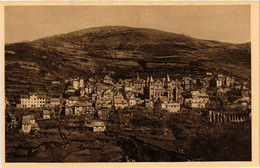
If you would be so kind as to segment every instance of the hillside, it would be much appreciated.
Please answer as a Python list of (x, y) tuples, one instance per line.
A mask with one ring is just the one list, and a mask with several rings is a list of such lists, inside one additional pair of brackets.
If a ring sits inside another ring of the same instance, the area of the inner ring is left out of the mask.
[[(140, 75), (145, 74), (163, 75), (168, 71), (172, 76), (179, 77), (184, 75), (199, 76), (203, 74), (207, 71), (228, 74), (242, 80), (248, 80), (251, 76), (251, 52), (250, 43), (242, 44), (234, 44), (215, 41), (197, 39), (183, 35), (160, 31), (158, 30), (115, 26), (113, 27), (105, 27), (91, 28), (73, 32), (66, 34), (57, 35), (36, 40), (37, 41), (10, 44), (6, 45), (6, 52), (5, 56), (6, 64), (6, 74), (7, 84), (14, 79), (19, 79), (17, 82), (31, 83), (27, 80), (34, 82), (35, 80), (44, 82), (48, 79), (62, 79), (73, 76), (82, 76), (86, 77), (94, 75), (103, 75), (108, 73), (115, 77), (127, 77), (134, 76), (138, 72)], [(32, 63), (34, 65), (27, 64)]]

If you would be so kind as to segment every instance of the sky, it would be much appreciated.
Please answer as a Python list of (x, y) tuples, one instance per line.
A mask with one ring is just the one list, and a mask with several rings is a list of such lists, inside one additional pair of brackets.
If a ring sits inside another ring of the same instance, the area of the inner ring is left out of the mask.
[(5, 43), (10, 43), (30, 40), (29, 41), (48, 36), (75, 31), (92, 27), (109, 26), (125, 26), (143, 28), (150, 28), (181, 34), (189, 35), (189, 36), (201, 39), (214, 40), (225, 42), (239, 43), (250, 42), (250, 6), (246, 5), (233, 5), (219, 6), (213, 5), (211, 6), (5, 6)]

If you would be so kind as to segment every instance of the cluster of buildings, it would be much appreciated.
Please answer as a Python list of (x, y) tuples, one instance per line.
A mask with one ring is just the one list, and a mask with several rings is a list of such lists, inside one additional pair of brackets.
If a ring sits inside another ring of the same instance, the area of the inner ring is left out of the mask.
[[(180, 107), (183, 105), (193, 108), (206, 108), (206, 105), (210, 102), (210, 98), (208, 88), (214, 88), (215, 96), (223, 96), (233, 88), (239, 88), (238, 83), (231, 77), (220, 74), (216, 76), (212, 75), (212, 73), (207, 73), (205, 78), (199, 79), (193, 79), (190, 77), (184, 77), (180, 80), (176, 79), (173, 81), (167, 73), (165, 78), (155, 79), (151, 76), (149, 76), (145, 79), (140, 79), (138, 75), (136, 79), (120, 79), (115, 82), (113, 79), (107, 76), (100, 80), (92, 78), (85, 80), (82, 78), (71, 78), (64, 81), (68, 84), (65, 93), (70, 96), (67, 98), (53, 97), (49, 97), (44, 93), (37, 93), (33, 92), (28, 95), (21, 95), (19, 107), (24, 108), (47, 107), (55, 107), (60, 106), (64, 107), (65, 114), (66, 116), (93, 113), (101, 109), (122, 109), (136, 107), (142, 107), (150, 109), (154, 109), (154, 102), (161, 101), (161, 108), (171, 112), (175, 112), (180, 111)], [(250, 90), (244, 86), (240, 85), (241, 94), (241, 98), (236, 101), (250, 101)]]
[[(98, 81), (92, 78), (88, 79), (86, 82), (79, 78), (75, 78), (65, 81), (69, 83), (66, 93), (71, 93), (73, 88), (73, 93), (79, 92), (79, 96), (72, 96), (66, 100), (64, 104), (65, 108), (65, 115), (79, 115), (96, 111), (104, 109), (115, 109), (115, 110), (128, 108), (141, 107), (145, 107), (150, 109), (154, 108), (154, 103), (157, 101), (161, 101), (162, 103), (161, 107), (171, 112), (176, 112), (180, 110), (180, 106), (184, 101), (183, 97), (181, 93), (183, 92), (182, 81), (175, 80), (171, 80), (168, 73), (165, 78), (154, 80), (152, 76), (147, 77), (147, 79), (140, 79), (138, 75), (136, 79), (126, 79), (124, 80), (120, 79), (116, 82), (112, 81), (114, 80), (108, 76), (104, 77), (102, 81)], [(186, 85), (190, 85), (187, 82)]]
[[(65, 116), (78, 116), (97, 113), (102, 116), (103, 113), (107, 113), (112, 110), (116, 110), (130, 108), (139, 108), (154, 109), (156, 104), (159, 104), (161, 109), (170, 112), (180, 112), (182, 107), (205, 109), (210, 102), (210, 97), (219, 96), (223, 96), (232, 90), (239, 90), (241, 94), (234, 103), (246, 102), (249, 106), (251, 102), (250, 96), (251, 92), (246, 86), (246, 84), (241, 85), (231, 77), (222, 75), (223, 74), (214, 75), (211, 73), (207, 73), (205, 77), (198, 79), (193, 79), (190, 77), (184, 77), (181, 79), (172, 80), (167, 73), (165, 77), (155, 79), (151, 76), (147, 76), (145, 80), (138, 76), (134, 79), (121, 79), (115, 80), (108, 76), (106, 76), (102, 79), (98, 79), (90, 78), (86, 80), (78, 77), (65, 80), (66, 86), (67, 86), (63, 94), (68, 97), (48, 97), (45, 93), (37, 92), (32, 92), (27, 95), (21, 95), (20, 100), (20, 104), (16, 107), (25, 108), (36, 108), (59, 107)], [(43, 109), (43, 118), (46, 119), (51, 117), (50, 113)], [(26, 119), (24, 129), (28, 128), (29, 119)], [(54, 81), (51, 85), (59, 85), (60, 81)]]

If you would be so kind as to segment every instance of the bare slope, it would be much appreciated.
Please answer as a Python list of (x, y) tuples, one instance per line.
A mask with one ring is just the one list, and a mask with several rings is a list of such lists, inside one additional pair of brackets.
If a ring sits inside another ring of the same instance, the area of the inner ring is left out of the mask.
[(60, 35), (43, 38), (32, 42), (11, 44), (6, 46), (6, 60), (35, 62), (44, 72), (49, 72), (55, 76), (66, 77), (73, 75), (100, 74), (107, 72), (122, 75), (131, 75), (137, 72), (142, 73), (156, 73), (159, 71), (163, 73), (168, 72), (172, 74), (188, 74), (199, 75), (206, 71), (218, 71), (226, 73), (230, 73), (242, 79), (250, 79), (251, 54), (250, 49), (250, 44), (236, 44), (224, 43), (216, 41), (202, 40), (193, 38), (183, 35), (156, 30), (126, 27), (120, 27), (114, 26), (112, 27), (103, 27), (91, 28)]

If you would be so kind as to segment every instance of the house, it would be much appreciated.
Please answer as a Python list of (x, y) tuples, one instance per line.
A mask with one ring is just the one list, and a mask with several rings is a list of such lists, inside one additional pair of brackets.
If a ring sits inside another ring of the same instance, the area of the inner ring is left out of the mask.
[(94, 107), (98, 108), (105, 107), (109, 108), (112, 107), (113, 103), (113, 98), (114, 92), (113, 94), (112, 90), (108, 89), (109, 90), (105, 90), (101, 93), (99, 92), (96, 97), (96, 106)]
[(128, 83), (124, 85), (124, 90), (125, 92), (132, 91), (133, 91), (133, 87), (131, 83)]
[(194, 108), (205, 108), (206, 107), (206, 103), (209, 102), (205, 100), (200, 98), (193, 98), (191, 101), (191, 107)]
[(96, 93), (92, 93), (94, 94), (91, 94), (91, 101), (94, 102), (97, 100), (98, 95)]
[(72, 87), (74, 86), (68, 86), (67, 92), (70, 93), (75, 93), (76, 90)]
[(35, 92), (30, 92), (29, 95), (21, 95), (20, 98), (20, 103), (22, 108), (40, 107), (44, 107), (44, 106), (46, 102), (46, 94), (44, 93), (38, 93), (38, 94)]
[(98, 82), (97, 84), (96, 82), (95, 91), (96, 93), (100, 93), (100, 94), (104, 92), (105, 90), (112, 89), (112, 88), (111, 84), (110, 86), (107, 84), (103, 84)]
[(128, 100), (128, 103), (130, 107), (135, 106), (137, 104), (136, 99), (134, 93), (133, 96), (132, 94)]
[(207, 103), (209, 102), (209, 97), (207, 93), (199, 91), (192, 91), (191, 94), (192, 94), (192, 98), (191, 99), (187, 99), (186, 102), (189, 105), (193, 108), (205, 108)]
[(98, 118), (102, 120), (105, 120), (109, 118), (109, 116), (110, 112), (109, 114), (110, 108), (100, 108), (97, 112)]
[(106, 97), (111, 98), (112, 101), (113, 97), (114, 94), (111, 89), (107, 89), (109, 90), (105, 90), (102, 94), (102, 97)]
[(241, 92), (241, 96), (244, 98), (250, 97), (250, 93), (249, 89), (245, 88), (247, 89), (243, 89)]
[(75, 78), (72, 82), (72, 85), (75, 90), (78, 90), (80, 88), (80, 84), (79, 80), (75, 80)]
[(48, 110), (43, 110), (43, 119), (47, 119), (51, 118), (50, 113), (50, 111)]
[(23, 116), (22, 121), (22, 132), (25, 133), (30, 133), (31, 131), (31, 118), (28, 116)]
[(242, 86), (240, 85), (236, 85), (235, 88), (237, 90), (241, 90), (242, 88)]
[(127, 102), (124, 98), (122, 93), (118, 92), (117, 92), (114, 97), (114, 102), (113, 100), (115, 109), (120, 109), (118, 108), (123, 109), (127, 107), (128, 107), (128, 103)]
[(218, 74), (215, 80), (216, 84), (217, 89), (218, 88), (221, 87), (225, 85), (225, 78), (223, 74)]
[(161, 104), (161, 108), (167, 110), (169, 112), (179, 112), (180, 110), (180, 104), (179, 103), (171, 102), (166, 102), (168, 103), (163, 103)]
[(94, 86), (89, 82), (88, 82), (85, 87), (85, 93), (88, 94), (93, 92), (93, 90)]
[(231, 85), (231, 77), (227, 76), (225, 82), (226, 87), (230, 87)]
[(92, 83), (96, 81), (93, 77), (92, 77), (87, 80)]
[(52, 81), (52, 86), (59, 86), (60, 85), (60, 81)]
[(188, 77), (183, 77), (182, 80), (182, 85), (185, 90), (187, 90), (191, 88), (192, 82), (192, 78)]
[(144, 100), (138, 97), (135, 98), (136, 102), (137, 105), (144, 106)]
[(86, 105), (83, 103), (79, 102), (77, 103), (72, 107), (74, 107), (74, 111), (73, 114), (76, 115), (81, 115), (85, 113), (86, 113)]
[(90, 113), (93, 113), (95, 111), (94, 107), (93, 107), (91, 102), (78, 102), (70, 106), (66, 105), (65, 108), (65, 116), (75, 116), (82, 115)]
[(211, 76), (214, 75), (210, 72), (206, 72), (206, 76)]
[(35, 121), (35, 119), (33, 115), (26, 115), (28, 116), (23, 116), (22, 119), (22, 129), (21, 131), (25, 133), (30, 133), (32, 131), (37, 131), (39, 130), (39, 126), (38, 125)]
[(89, 113), (93, 113), (95, 110), (93, 106), (92, 107), (92, 103), (88, 102), (79, 102), (77, 103), (73, 106), (74, 108), (73, 114), (76, 115), (83, 115)]
[(106, 130), (106, 126), (105, 126), (104, 122), (98, 121), (93, 121), (91, 122), (86, 124), (86, 126), (92, 130), (94, 132), (104, 132)]
[(79, 88), (83, 88), (84, 86), (84, 80), (85, 79), (81, 78), (79, 80)]
[(154, 102), (152, 100), (146, 99), (145, 100), (145, 107), (149, 109), (153, 109), (154, 107)]
[(113, 84), (112, 78), (111, 78), (107, 76), (103, 79), (103, 83), (112, 84)]
[(71, 96), (70, 98), (66, 100), (66, 105), (68, 106), (72, 106), (76, 104), (79, 100), (79, 97), (75, 96)]
[(144, 92), (145, 82), (145, 80), (139, 78), (139, 76), (137, 76), (137, 79), (133, 81), (133, 89), (132, 90), (136, 93), (140, 93), (140, 94)]
[(226, 92), (225, 92), (223, 88), (219, 88), (216, 93), (217, 96), (221, 96), (225, 95)]
[(80, 88), (80, 97), (86, 96), (85, 95), (85, 89), (84, 88)]
[(74, 115), (74, 113), (73, 108), (74, 110), (73, 106), (67, 106), (66, 104), (65, 109), (65, 116), (70, 116)]
[(222, 87), (222, 80), (218, 79), (216, 79), (216, 87), (218, 88)]
[(61, 105), (60, 104), (60, 98), (50, 98), (50, 105), (53, 107)]
[(123, 85), (117, 82), (114, 87), (114, 88), (119, 90), (123, 88), (122, 86)]

